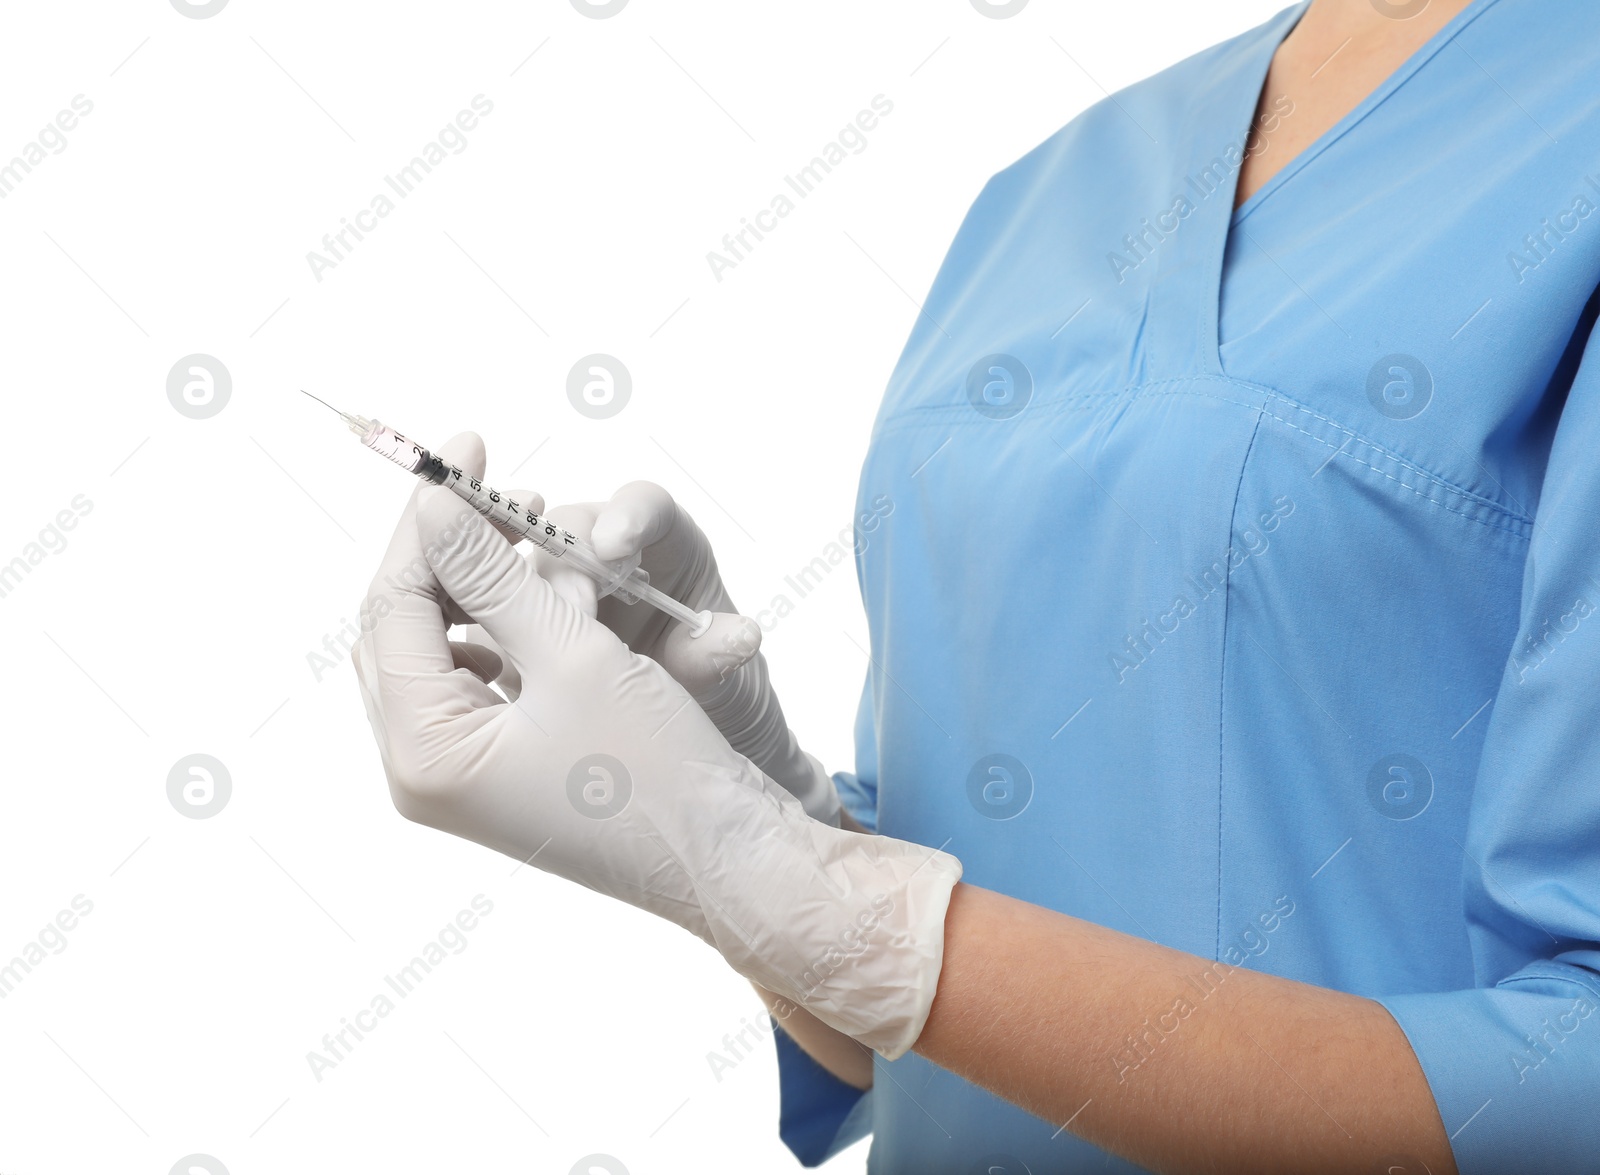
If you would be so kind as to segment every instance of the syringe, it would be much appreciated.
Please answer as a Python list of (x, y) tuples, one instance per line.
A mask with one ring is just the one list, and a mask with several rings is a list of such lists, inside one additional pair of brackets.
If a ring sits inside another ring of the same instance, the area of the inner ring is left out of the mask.
[(530, 541), (551, 556), (567, 560), (596, 581), (601, 598), (614, 594), (628, 605), (643, 601), (688, 626), (691, 637), (701, 636), (711, 624), (712, 612), (693, 610), (649, 584), (648, 573), (639, 567), (639, 559), (606, 563), (574, 535), (444, 461), (419, 444), (378, 421), (343, 412), (301, 388), (302, 392), (337, 413), (369, 449), (382, 455), (427, 483), (445, 486), (498, 526)]

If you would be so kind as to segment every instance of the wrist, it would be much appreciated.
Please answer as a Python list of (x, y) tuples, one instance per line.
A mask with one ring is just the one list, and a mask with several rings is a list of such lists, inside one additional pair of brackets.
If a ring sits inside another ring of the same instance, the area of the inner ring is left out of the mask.
[(962, 869), (959, 860), (938, 850), (890, 838), (842, 831), (804, 816), (795, 803), (780, 803), (780, 826), (747, 843), (743, 861), (734, 864), (741, 884), (703, 904), (716, 946), (735, 969), (756, 984), (791, 1001), (821, 1021), (893, 1060), (913, 1046), (929, 1016), (943, 960), (945, 914)]
[[(793, 778), (786, 780), (776, 780), (799, 801), (812, 818), (831, 827), (842, 828), (845, 814), (832, 778), (817, 758), (795, 747), (795, 757), (798, 761)], [(857, 825), (848, 831), (865, 832)]]

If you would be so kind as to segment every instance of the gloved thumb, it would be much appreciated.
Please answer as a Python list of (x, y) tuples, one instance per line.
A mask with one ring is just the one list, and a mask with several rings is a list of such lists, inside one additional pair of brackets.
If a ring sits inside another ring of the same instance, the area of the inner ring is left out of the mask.
[(619, 488), (609, 501), (598, 508), (593, 523), (591, 541), (597, 555), (602, 559), (613, 560), (630, 557), (659, 542), (674, 530), (679, 514), (674, 500), (664, 488), (652, 482), (636, 481)]
[(759, 652), (762, 635), (759, 625), (751, 618), (732, 613), (715, 613), (708, 629), (697, 637), (691, 636), (686, 625), (675, 625), (665, 636), (655, 656), (660, 663), (696, 700), (703, 700), (726, 683)]

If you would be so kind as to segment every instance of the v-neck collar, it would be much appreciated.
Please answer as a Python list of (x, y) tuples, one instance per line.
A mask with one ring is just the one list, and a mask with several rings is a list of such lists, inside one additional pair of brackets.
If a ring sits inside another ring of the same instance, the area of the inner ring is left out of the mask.
[[(1204, 197), (1194, 221), (1161, 259), (1152, 299), (1164, 313), (1153, 315), (1151, 321), (1168, 323), (1171, 334), (1159, 329), (1152, 343), (1151, 374), (1176, 375), (1185, 372), (1222, 375), (1218, 333), (1223, 266), (1232, 229), (1391, 96), (1461, 32), (1500, 0), (1472, 0), (1350, 111), (1291, 160), (1237, 209), (1233, 208), (1240, 168), (1236, 167)], [(1224, 146), (1244, 147), (1274, 55), (1313, 2), (1302, 0), (1274, 17), (1217, 62), (1211, 76), (1195, 96), (1172, 154), (1174, 191), (1194, 190), (1194, 176), (1203, 174)]]
[[(1232, 213), (1230, 227), (1247, 217), (1265, 199), (1379, 106), (1466, 27), (1499, 0), (1473, 0), (1438, 30), (1361, 101), (1321, 135), (1305, 147)], [(1291, 34), (1310, 5), (1311, 0), (1303, 0), (1278, 37), (1267, 37), (1266, 53), (1260, 69), (1260, 81), (1252, 101), (1250, 119), (1254, 117), (1271, 63), (1283, 41)], [(1237, 192), (1236, 181), (1228, 202), (1231, 208)]]

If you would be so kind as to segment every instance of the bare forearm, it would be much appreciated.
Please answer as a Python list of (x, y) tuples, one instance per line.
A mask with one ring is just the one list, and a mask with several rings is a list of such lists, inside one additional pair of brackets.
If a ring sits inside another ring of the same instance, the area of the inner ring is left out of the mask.
[(1455, 1172), (1449, 1144), (1423, 1074), (1404, 1035), (1382, 1006), (1370, 1000), (1245, 970), (1180, 952), (972, 886), (956, 889), (946, 923), (945, 958), (935, 1003), (915, 1051), (944, 1067), (1113, 1152), (1162, 1173), (1341, 1172), (1374, 1170), (1385, 1156), (1410, 1155), (1439, 1175)]

